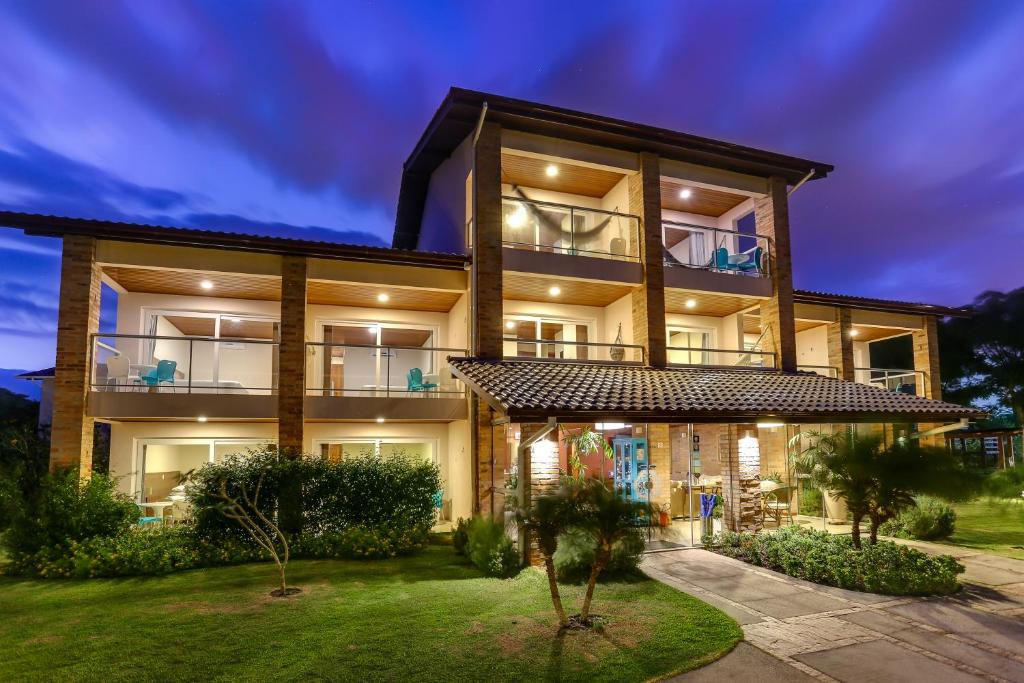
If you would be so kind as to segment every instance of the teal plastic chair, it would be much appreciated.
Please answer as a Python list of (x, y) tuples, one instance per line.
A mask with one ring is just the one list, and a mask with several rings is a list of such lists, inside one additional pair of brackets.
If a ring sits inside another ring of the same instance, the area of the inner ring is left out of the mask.
[(163, 521), (161, 517), (151, 516), (143, 516), (139, 518), (138, 525), (143, 526), (150, 524), (159, 524)]
[(423, 380), (423, 374), (421, 368), (411, 368), (407, 374), (407, 387), (409, 392), (420, 392), (435, 389), (439, 386), (435, 383), (425, 383)]
[(140, 374), (140, 378), (147, 386), (157, 386), (161, 384), (173, 384), (176, 370), (177, 362), (170, 360), (160, 360), (155, 368), (150, 370), (144, 374)]
[(439, 490), (433, 493), (433, 507), (437, 510), (441, 510), (443, 506), (443, 491)]
[(720, 247), (715, 250), (714, 255), (713, 268), (722, 271), (735, 270), (736, 266), (729, 263), (729, 255), (727, 249), (723, 247)]
[(739, 264), (738, 265), (739, 270), (743, 272), (756, 272), (760, 273), (762, 270), (763, 247), (757, 246), (750, 254), (750, 258), (746, 261)]

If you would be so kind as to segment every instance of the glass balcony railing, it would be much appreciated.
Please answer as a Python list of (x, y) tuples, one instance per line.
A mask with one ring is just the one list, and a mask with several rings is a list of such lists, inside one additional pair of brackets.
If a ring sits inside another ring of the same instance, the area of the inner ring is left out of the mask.
[(864, 368), (854, 368), (854, 377), (856, 382), (906, 394), (924, 395), (923, 388), (924, 372), (906, 369)]
[(92, 336), (91, 385), (92, 391), (121, 392), (230, 394), (276, 394), (278, 344), (275, 340), (261, 339), (111, 334), (97, 334)]
[(771, 244), (768, 237), (726, 230), (663, 220), (662, 224), (665, 243), (664, 257), (666, 266), (679, 266), (747, 276), (764, 277), (769, 275), (771, 256)]
[(566, 341), (547, 339), (532, 339), (506, 336), (503, 343), (505, 358), (610, 362), (644, 364), (644, 349), (641, 345), (598, 342)]
[(633, 215), (510, 197), (502, 197), (502, 240), (505, 247), (533, 251), (585, 256), (638, 262), (639, 218)]
[(448, 356), (467, 356), (465, 349), (412, 346), (345, 344), (340, 343), (307, 342), (306, 394), (312, 396), (447, 398), (459, 398), (466, 394), (465, 384), (451, 375)]
[(775, 368), (775, 357), (772, 352), (753, 350), (737, 350), (715, 349), (696, 347), (667, 347), (667, 360), (670, 365), (687, 366), (716, 366), (750, 368)]

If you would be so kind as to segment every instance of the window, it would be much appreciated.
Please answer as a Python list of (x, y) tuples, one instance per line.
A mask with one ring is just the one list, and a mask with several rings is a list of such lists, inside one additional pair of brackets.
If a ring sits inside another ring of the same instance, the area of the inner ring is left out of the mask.
[(221, 462), (229, 456), (235, 454), (244, 454), (250, 449), (255, 449), (267, 444), (268, 440), (254, 439), (197, 439), (178, 438), (174, 439), (153, 439), (141, 440), (138, 444), (138, 474), (135, 484), (135, 490), (139, 502), (160, 502), (168, 499), (172, 489), (180, 485), (184, 476), (192, 470), (197, 470), (206, 464)]
[(410, 391), (410, 372), (419, 371), (421, 382), (437, 385), (448, 378), (438, 377), (439, 368), (443, 363), (444, 352), (435, 351), (436, 328), (426, 326), (360, 321), (356, 322), (321, 323), (323, 346), (316, 349), (314, 362), (319, 369), (319, 388), (323, 389), (325, 395), (341, 396), (345, 395), (370, 396)]
[(507, 316), (504, 320), (504, 356), (515, 357), (586, 360), (590, 358), (589, 348), (582, 344), (592, 340), (591, 323), (584, 322), (525, 316)]
[(711, 353), (707, 350), (712, 347), (711, 331), (696, 329), (676, 327), (668, 327), (668, 362), (674, 364), (697, 365), (706, 365), (711, 364)]
[(341, 460), (379, 455), (386, 458), (400, 456), (437, 463), (436, 452), (436, 440), (410, 438), (381, 437), (377, 438), (359, 438), (318, 441), (320, 455), (333, 463)]

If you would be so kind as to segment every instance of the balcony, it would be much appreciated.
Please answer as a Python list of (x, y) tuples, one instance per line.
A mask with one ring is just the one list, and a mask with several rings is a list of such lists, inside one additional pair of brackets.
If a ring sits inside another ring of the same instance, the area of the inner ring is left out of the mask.
[(643, 365), (645, 361), (644, 349), (641, 345), (598, 342), (568, 341), (555, 339), (535, 339), (506, 336), (504, 340), (504, 358), (535, 360), (604, 363), (615, 363), (637, 365)]
[(640, 222), (638, 217), (629, 214), (506, 196), (502, 198), (502, 242), (505, 249), (505, 269), (561, 276), (629, 282), (640, 282), (642, 278), (639, 251)]
[(723, 229), (663, 220), (665, 279), (666, 287), (707, 290), (761, 296), (771, 296), (771, 271), (772, 253), (771, 241), (767, 237)]
[[(866, 368), (857, 366), (854, 370), (854, 381), (860, 383), (904, 394), (923, 395), (924, 385), (924, 372), (908, 369)], [(829, 377), (839, 378), (838, 368), (833, 366), (801, 365), (797, 370), (811, 372)]]
[(465, 385), (451, 374), (447, 357), (468, 355), (466, 349), (412, 346), (315, 342), (307, 342), (306, 419), (390, 420), (413, 419), (430, 419), (441, 420), (464, 419), (467, 413)]
[(276, 410), (273, 396), (276, 392), (278, 343), (272, 339), (112, 334), (95, 334), (92, 341), (90, 388), (90, 411), (93, 416), (132, 418), (155, 417), (222, 417), (259, 418), (272, 417)]
[(704, 366), (751, 369), (768, 369), (776, 367), (774, 353), (757, 350), (736, 350), (695, 347), (670, 347), (666, 347), (668, 364), (675, 366)]

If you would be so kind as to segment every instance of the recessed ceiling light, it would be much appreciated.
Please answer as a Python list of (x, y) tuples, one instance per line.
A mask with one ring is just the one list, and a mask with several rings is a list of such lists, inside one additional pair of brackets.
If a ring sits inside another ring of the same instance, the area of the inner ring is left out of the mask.
[(383, 423), (385, 422), (385, 418), (383, 417), (379, 417), (375, 419), (377, 423)]
[(208, 417), (200, 415), (196, 418), (197, 422), (203, 423), (207, 422)]
[(551, 296), (559, 296), (561, 292), (561, 291), (560, 287), (556, 286), (551, 286), (548, 291)]
[(516, 325), (515, 321), (511, 320), (510, 320), (505, 323), (506, 330), (507, 329), (513, 329), (517, 326)]
[(213, 289), (214, 285), (212, 281), (206, 280), (202, 280), (199, 284), (200, 288), (204, 290), (209, 290)]
[(690, 198), (692, 194), (692, 190), (689, 188), (683, 188), (679, 193), (680, 198), (685, 200)]
[(850, 337), (855, 337), (859, 335), (859, 330), (855, 329), (851, 329), (849, 333)]
[(697, 304), (696, 300), (692, 299), (686, 299), (685, 304), (686, 308), (690, 309), (695, 308)]
[(506, 219), (506, 224), (513, 229), (517, 229), (523, 226), (527, 221), (528, 216), (525, 207), (522, 205), (518, 205), (516, 209), (509, 214)]
[(241, 322), (239, 318), (235, 317), (228, 317), (225, 319), (229, 322), (236, 324)]
[(554, 177), (558, 175), (559, 171), (558, 167), (554, 164), (550, 164), (545, 168), (545, 172), (548, 177)]
[(389, 301), (389, 295), (385, 293), (381, 293), (377, 295), (377, 298), (378, 302), (385, 303)]

